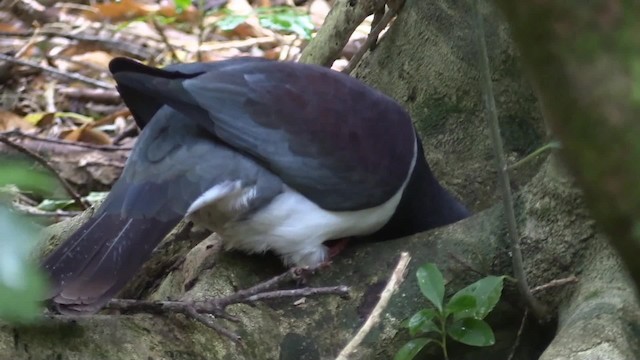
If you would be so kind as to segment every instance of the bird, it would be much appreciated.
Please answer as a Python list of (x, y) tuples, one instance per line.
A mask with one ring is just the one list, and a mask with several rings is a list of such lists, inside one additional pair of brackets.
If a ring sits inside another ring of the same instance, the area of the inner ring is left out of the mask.
[(162, 68), (151, 67), (131, 59), (117, 57), (108, 64), (117, 89), (141, 131), (119, 178), (93, 216), (43, 260), (42, 266), (49, 282), (48, 300), (63, 314), (90, 314), (99, 311), (120, 291), (150, 257), (155, 247), (183, 218), (218, 233), (227, 249), (237, 249), (250, 253), (274, 252), (288, 266), (315, 266), (327, 261), (329, 256), (328, 241), (347, 238), (377, 241), (402, 237), (453, 223), (470, 216), (468, 209), (435, 178), (426, 160), (420, 138), (409, 115), (398, 102), (353, 77), (316, 65), (243, 57), (214, 62), (175, 64)]

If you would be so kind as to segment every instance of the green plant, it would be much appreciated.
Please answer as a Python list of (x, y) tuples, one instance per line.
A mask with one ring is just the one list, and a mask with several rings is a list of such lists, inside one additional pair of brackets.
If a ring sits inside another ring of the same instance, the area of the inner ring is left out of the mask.
[(496, 341), (491, 327), (483, 320), (495, 306), (499, 300), (502, 292), (504, 276), (488, 276), (462, 289), (452, 296), (445, 305), (444, 301), (445, 287), (442, 274), (434, 264), (428, 263), (419, 268), (416, 274), (420, 290), (433, 306), (432, 308), (425, 308), (414, 314), (405, 324), (410, 334), (413, 339), (408, 342), (396, 353), (394, 360), (406, 360), (413, 359), (428, 343), (437, 343), (442, 349), (445, 359), (448, 359), (447, 346), (447, 338), (449, 337), (458, 342), (473, 346), (492, 346)]
[[(43, 297), (45, 287), (43, 277), (31, 260), (30, 255), (36, 240), (38, 228), (24, 217), (12, 211), (7, 199), (0, 198), (0, 318), (16, 322), (22, 322), (31, 320), (40, 313), (40, 303)], [(0, 159), (0, 187), (16, 185), (23, 190), (27, 189), (36, 192), (45, 192), (53, 187), (53, 179), (46, 174), (29, 168), (26, 164)]]
[[(258, 18), (260, 25), (266, 28), (277, 31), (282, 31), (294, 33), (305, 39), (311, 39), (314, 26), (309, 15), (301, 10), (291, 7), (282, 7), (277, 7), (259, 8), (255, 10), (255, 14)], [(225, 31), (232, 30), (245, 21), (251, 15), (240, 15), (234, 14), (227, 10), (221, 10), (225, 16), (215, 24), (218, 28)]]

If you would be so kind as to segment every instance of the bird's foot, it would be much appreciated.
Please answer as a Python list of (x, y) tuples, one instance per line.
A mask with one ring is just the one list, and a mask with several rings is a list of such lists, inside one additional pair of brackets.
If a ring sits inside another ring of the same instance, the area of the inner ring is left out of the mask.
[(330, 264), (330, 260), (340, 254), (348, 246), (350, 239), (351, 238), (340, 238), (342, 239), (331, 240), (327, 242), (328, 252), (328, 261)]
[(331, 287), (307, 287), (292, 289), (276, 290), (279, 286), (292, 280), (298, 280), (313, 273), (316, 268), (292, 268), (284, 273), (247, 289), (241, 290), (227, 296), (219, 298), (209, 298), (197, 301), (155, 301), (114, 299), (107, 305), (106, 309), (118, 310), (122, 313), (153, 313), (157, 314), (180, 313), (203, 324), (223, 336), (228, 338), (237, 343), (241, 341), (241, 337), (223, 326), (214, 320), (216, 317), (239, 323), (237, 318), (227, 313), (226, 308), (231, 305), (240, 303), (249, 304), (270, 299), (278, 299), (290, 297), (303, 297), (321, 295), (337, 295), (345, 298), (349, 293), (349, 288), (343, 285)]

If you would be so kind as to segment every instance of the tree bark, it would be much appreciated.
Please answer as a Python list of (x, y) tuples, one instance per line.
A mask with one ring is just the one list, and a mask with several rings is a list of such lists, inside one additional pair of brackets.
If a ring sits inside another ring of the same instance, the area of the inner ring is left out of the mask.
[[(371, 244), (360, 244), (347, 250), (329, 268), (310, 280), (313, 286), (351, 285), (353, 293), (348, 300), (333, 297), (311, 298), (296, 306), (293, 299), (231, 307), (230, 312), (241, 319), (240, 324), (223, 323), (243, 336), (244, 346), (237, 346), (208, 329), (179, 315), (167, 317), (147, 315), (90, 317), (64, 322), (55, 319), (41, 324), (16, 328), (4, 324), (0, 329), (0, 358), (15, 359), (292, 359), (333, 359), (351, 338), (367, 316), (402, 251), (412, 253), (409, 275), (389, 304), (380, 324), (365, 339), (356, 359), (389, 359), (409, 337), (399, 323), (428, 303), (419, 292), (414, 273), (424, 262), (435, 262), (446, 275), (448, 295), (485, 274), (511, 274), (511, 262), (502, 211), (498, 204), (489, 139), (484, 122), (471, 3), (464, 1), (408, 0), (391, 30), (357, 68), (354, 74), (402, 102), (410, 111), (424, 139), (427, 156), (439, 178), (477, 211), (474, 217), (453, 225), (403, 239)], [(551, 288), (536, 295), (549, 307), (558, 310), (558, 333), (553, 325), (538, 325), (530, 320), (521, 335), (514, 359), (536, 359), (544, 352), (544, 359), (590, 359), (608, 349), (609, 359), (631, 359), (640, 347), (634, 332), (640, 319), (640, 310), (619, 263), (597, 230), (584, 206), (581, 193), (553, 157), (529, 163), (516, 171), (512, 185), (519, 191), (515, 199), (527, 275), (533, 288), (570, 275), (579, 276), (580, 284)], [(150, 261), (122, 295), (150, 299), (197, 299), (225, 294), (251, 286), (284, 270), (276, 258), (214, 252), (216, 241), (182, 227), (166, 238)], [(544, 142), (544, 128), (532, 90), (523, 76), (505, 24), (491, 7), (483, 7), (498, 108), (509, 160), (514, 161), (531, 152)], [(489, 348), (452, 347), (450, 359), (506, 359), (512, 351), (523, 311), (514, 286), (507, 286), (500, 304), (488, 319), (496, 334), (498, 344)], [(46, 249), (67, 236), (82, 221), (82, 217), (52, 227), (44, 241)], [(434, 359), (440, 356), (436, 348), (426, 350)]]
[(637, 35), (640, 31), (640, 3), (631, 1), (592, 1), (587, 4), (578, 0), (558, 2), (496, 0), (512, 26), (514, 37), (522, 54), (522, 58), (540, 95), (547, 119), (555, 134), (562, 140), (564, 157), (585, 193), (591, 211), (628, 267), (637, 287), (640, 283), (640, 264), (636, 256), (640, 251), (640, 238), (638, 234), (638, 219), (640, 215), (640, 168), (637, 164), (640, 160), (640, 124), (637, 120), (640, 103), (640, 39)]

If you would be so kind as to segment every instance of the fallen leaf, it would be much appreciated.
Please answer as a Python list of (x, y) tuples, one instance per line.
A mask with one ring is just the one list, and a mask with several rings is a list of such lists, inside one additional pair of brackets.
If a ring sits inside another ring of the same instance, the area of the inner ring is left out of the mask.
[(0, 131), (9, 131), (19, 129), (17, 130), (25, 131), (30, 130), (34, 128), (33, 124), (32, 124), (23, 118), (12, 112), (4, 111), (0, 110)]
[(81, 63), (87, 63), (106, 70), (108, 67), (109, 62), (113, 59), (113, 56), (106, 52), (102, 51), (89, 51), (84, 53), (72, 56), (70, 59), (81, 64), (73, 64), (69, 66), (68, 71), (80, 70), (78, 69), (84, 65)]
[(68, 141), (76, 141), (83, 142), (100, 145), (111, 145), (112, 143), (111, 137), (102, 131), (92, 128), (86, 124), (66, 133), (64, 133), (63, 138)]
[(23, 119), (27, 122), (32, 125), (40, 126), (41, 127), (51, 125), (56, 115), (55, 113), (49, 112), (36, 112), (25, 115)]

